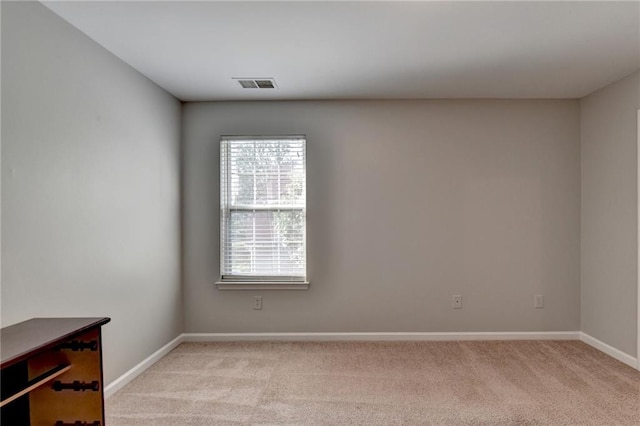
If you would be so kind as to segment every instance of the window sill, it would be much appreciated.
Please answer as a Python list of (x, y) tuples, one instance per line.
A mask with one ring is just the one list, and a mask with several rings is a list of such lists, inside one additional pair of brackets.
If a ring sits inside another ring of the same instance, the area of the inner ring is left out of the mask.
[(285, 281), (281, 282), (214, 282), (218, 290), (308, 290), (311, 282), (288, 282)]

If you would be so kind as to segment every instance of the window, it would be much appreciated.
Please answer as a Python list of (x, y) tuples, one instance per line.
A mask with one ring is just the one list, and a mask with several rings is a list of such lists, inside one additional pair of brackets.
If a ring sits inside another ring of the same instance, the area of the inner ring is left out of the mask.
[(221, 281), (217, 283), (220, 289), (239, 288), (243, 285), (264, 288), (270, 284), (277, 288), (294, 288), (307, 285), (306, 280), (306, 140), (304, 136), (251, 137), (223, 136), (220, 144), (221, 196)]

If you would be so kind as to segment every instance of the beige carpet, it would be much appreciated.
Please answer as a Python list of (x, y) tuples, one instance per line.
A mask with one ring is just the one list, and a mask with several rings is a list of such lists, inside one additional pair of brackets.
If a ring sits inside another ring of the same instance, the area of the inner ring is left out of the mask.
[(515, 342), (355, 342), (309, 343), (258, 342), (244, 343), (184, 343), (106, 401), (107, 426), (127, 425), (327, 424), (391, 425), (395, 424), (470, 425), (640, 425), (640, 373), (578, 341), (519, 341)]

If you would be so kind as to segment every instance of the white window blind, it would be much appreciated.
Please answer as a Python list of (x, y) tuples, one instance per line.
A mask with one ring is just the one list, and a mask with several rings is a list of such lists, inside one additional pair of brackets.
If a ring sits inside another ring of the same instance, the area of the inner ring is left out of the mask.
[(221, 192), (221, 280), (231, 282), (302, 282), (306, 280), (306, 142), (305, 136), (251, 137), (222, 136), (221, 141)]

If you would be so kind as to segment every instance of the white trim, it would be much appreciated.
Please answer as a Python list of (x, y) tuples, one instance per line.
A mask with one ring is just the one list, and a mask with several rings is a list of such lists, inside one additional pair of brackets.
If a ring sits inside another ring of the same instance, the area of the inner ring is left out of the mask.
[(288, 282), (284, 281), (280, 282), (263, 282), (259, 283), (255, 282), (236, 282), (227, 281), (223, 282), (216, 282), (215, 284), (218, 290), (308, 290), (311, 282)]
[(619, 361), (624, 363), (636, 369), (638, 360), (636, 358), (609, 345), (583, 332), (580, 332), (580, 340), (585, 343), (595, 348)]
[(108, 398), (135, 378), (150, 367), (176, 347), (183, 342), (183, 338), (184, 334), (182, 334), (177, 337), (152, 354), (122, 375), (107, 385), (104, 389), (104, 399)]
[(565, 332), (435, 332), (397, 332), (381, 333), (373, 332), (333, 333), (186, 333), (182, 335), (185, 342), (247, 341), (445, 341), (468, 340), (578, 340), (580, 336), (580, 331), (567, 331)]
[(637, 228), (637, 251), (638, 259), (636, 272), (637, 274), (637, 303), (636, 307), (637, 313), (637, 350), (636, 354), (637, 358), (637, 363), (635, 367), (640, 371), (640, 109), (638, 109), (637, 114), (637, 161), (636, 165), (638, 182), (637, 186), (638, 196), (637, 201), (638, 205), (637, 209), (638, 219), (636, 224)]
[(245, 140), (288, 140), (304, 140), (306, 143), (307, 135), (305, 134), (291, 135), (221, 135), (220, 138), (222, 140), (229, 140), (233, 141), (238, 140), (244, 141)]

